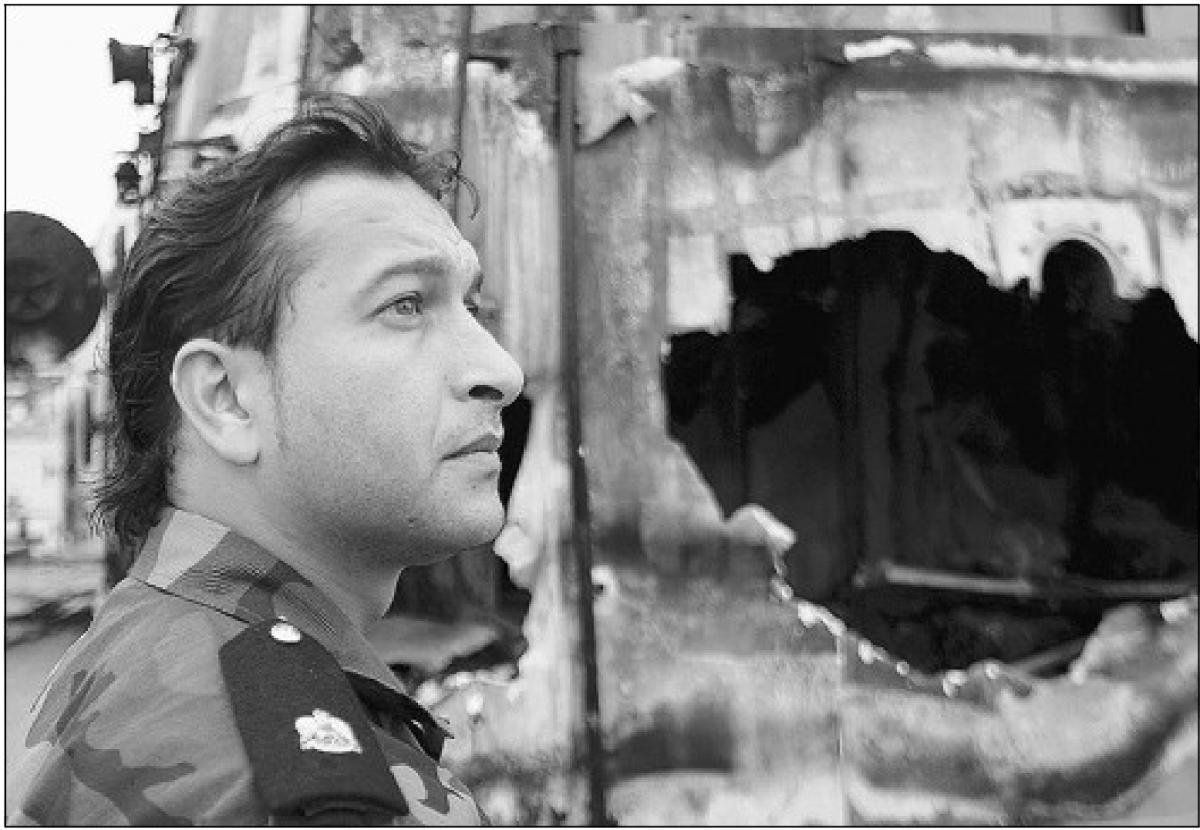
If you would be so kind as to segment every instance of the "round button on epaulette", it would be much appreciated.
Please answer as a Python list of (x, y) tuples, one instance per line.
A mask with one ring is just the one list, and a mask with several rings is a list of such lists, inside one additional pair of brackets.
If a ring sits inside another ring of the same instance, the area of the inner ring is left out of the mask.
[(298, 643), (302, 638), (302, 634), (295, 626), (288, 622), (284, 621), (276, 622), (271, 628), (270, 633), (271, 637), (277, 641), (284, 643)]

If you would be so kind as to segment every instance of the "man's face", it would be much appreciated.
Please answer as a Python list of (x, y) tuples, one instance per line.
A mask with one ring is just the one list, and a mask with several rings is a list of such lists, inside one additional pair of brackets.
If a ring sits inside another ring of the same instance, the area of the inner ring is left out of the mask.
[(271, 520), (298, 542), (343, 550), (347, 555), (388, 556), (401, 565), (420, 563), (490, 541), (503, 526), (503, 510), (498, 497), (500, 411), (518, 395), (524, 379), (519, 368), (474, 316), (481, 278), (477, 256), (439, 204), (410, 180), (334, 170), (303, 185), (279, 207), (286, 244), (296, 245), (300, 270), (281, 318), (273, 363), (275, 415), (260, 461)]

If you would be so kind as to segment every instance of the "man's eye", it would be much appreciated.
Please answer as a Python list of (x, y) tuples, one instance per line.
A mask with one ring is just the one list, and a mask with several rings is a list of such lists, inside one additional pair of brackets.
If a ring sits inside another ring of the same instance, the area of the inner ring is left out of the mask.
[(392, 301), (385, 307), (385, 311), (401, 316), (411, 316), (420, 314), (423, 309), (423, 299), (418, 295), (406, 295)]
[(482, 310), (482, 295), (478, 293), (474, 293), (464, 298), (464, 304), (467, 309), (474, 317), (479, 318)]

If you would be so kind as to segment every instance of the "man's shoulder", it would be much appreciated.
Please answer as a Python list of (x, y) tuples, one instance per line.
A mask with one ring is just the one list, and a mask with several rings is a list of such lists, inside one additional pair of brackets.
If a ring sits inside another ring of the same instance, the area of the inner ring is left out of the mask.
[(107, 597), (91, 626), (53, 672), (42, 706), (52, 711), (65, 710), (66, 700), (73, 700), (72, 719), (87, 717), (85, 702), (102, 703), (103, 713), (118, 714), (143, 724), (160, 716), (176, 718), (178, 708), (214, 705), (226, 696), (218, 659), (220, 647), (244, 629), (246, 624), (209, 608), (166, 594), (140, 583), (123, 583)]
[(249, 819), (254, 810), (247, 764), (229, 706), (218, 658), (220, 646), (236, 635), (245, 624), (135, 584), (121, 585), (105, 602), (88, 632), (72, 647), (52, 675), (36, 707), (25, 755), (17, 767), (14, 808), (33, 819), (50, 823), (165, 823), (228, 818)]

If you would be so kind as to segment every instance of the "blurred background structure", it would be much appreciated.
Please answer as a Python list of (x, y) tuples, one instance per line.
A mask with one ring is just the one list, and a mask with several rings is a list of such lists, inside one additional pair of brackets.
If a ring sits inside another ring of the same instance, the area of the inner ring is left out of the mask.
[[(250, 145), (316, 91), (343, 91), (375, 99), (409, 138), (458, 152), (481, 197), (478, 214), (464, 193), (449, 206), (485, 264), (488, 325), (527, 373), (525, 396), (507, 412), (502, 491), (511, 521), (493, 548), (404, 575), (391, 614), (372, 636), (418, 697), (455, 723), (451, 760), (497, 823), (919, 823), (1196, 822), (1197, 560), (1197, 9), (1177, 6), (584, 6), (179, 6), (171, 29), (147, 44), (110, 43), (113, 77), (155, 114), (115, 173), (118, 202), (93, 251), (98, 282), (111, 289), (144, 212), (194, 171)], [(19, 270), (6, 260), (6, 440), (20, 447), (17, 413), (41, 410), (62, 459), (54, 517), (39, 524), (23, 481), (6, 484), (6, 550), (45, 565), (72, 546), (91, 545), (111, 585), (133, 554), (87, 536), (85, 476), (102, 466), (103, 375), (72, 365), (74, 350), (27, 346), (12, 310), (38, 306), (41, 270)], [(68, 294), (87, 295), (91, 271), (77, 267)]]

